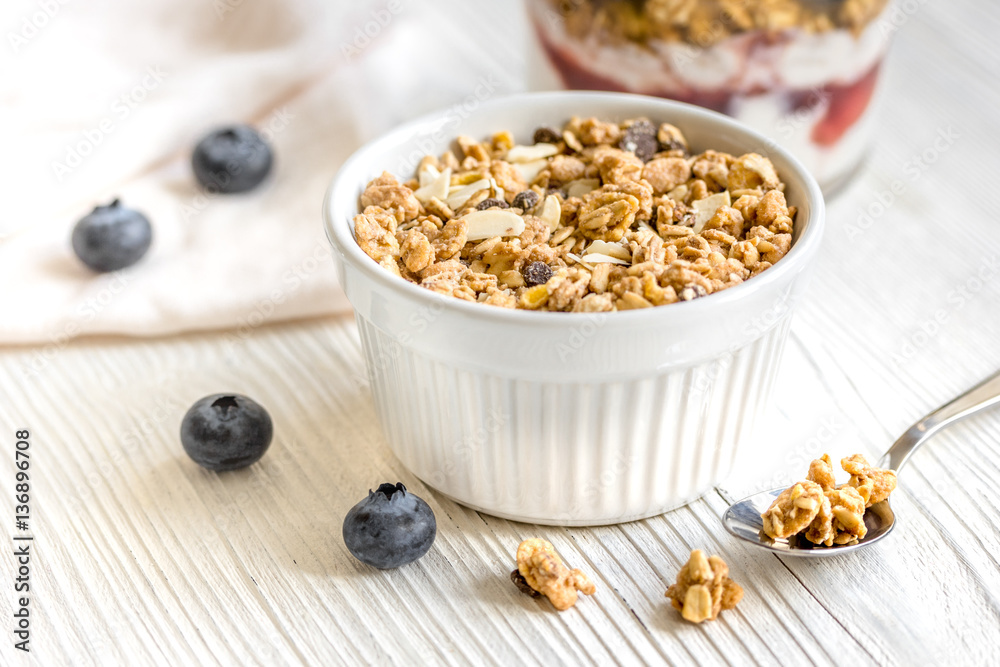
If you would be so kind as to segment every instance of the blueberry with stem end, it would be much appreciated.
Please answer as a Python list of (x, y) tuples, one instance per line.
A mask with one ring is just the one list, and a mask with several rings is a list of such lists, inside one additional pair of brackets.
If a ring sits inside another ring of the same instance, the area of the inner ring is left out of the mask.
[(74, 252), (81, 261), (91, 269), (98, 272), (108, 272), (127, 268), (140, 260), (148, 250), (152, 241), (152, 228), (148, 219), (141, 212), (121, 206), (120, 199), (114, 199), (110, 204), (96, 207), (76, 223), (71, 236), (71, 242)]
[(383, 483), (374, 491), (369, 491), (368, 497), (358, 503), (348, 512), (343, 525), (343, 538), (348, 549), (358, 560), (380, 569), (388, 569), (401, 566), (419, 559), (431, 548), (436, 535), (436, 520), (433, 512), (424, 500), (408, 492), (402, 483), (393, 484)]
[(260, 404), (245, 396), (237, 394), (215, 394), (204, 397), (193, 404), (182, 420), (180, 432), (181, 443), (188, 455), (198, 464), (210, 470), (221, 471), (234, 470), (248, 466), (258, 461), (268, 449), (273, 435), (273, 424), (268, 412)]
[(246, 125), (234, 125), (213, 130), (197, 144), (192, 155), (192, 165), (196, 178), (207, 190), (228, 194), (244, 192), (257, 187), (270, 172), (273, 161), (272, 149), (256, 130)]

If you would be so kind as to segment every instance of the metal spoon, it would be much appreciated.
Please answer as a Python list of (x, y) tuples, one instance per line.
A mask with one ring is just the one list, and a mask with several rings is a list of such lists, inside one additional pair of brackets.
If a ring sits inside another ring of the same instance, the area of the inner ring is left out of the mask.
[[(864, 538), (852, 544), (827, 547), (809, 542), (800, 536), (784, 539), (772, 539), (763, 533), (761, 515), (785, 488), (780, 488), (759, 493), (739, 501), (728, 508), (722, 519), (727, 530), (735, 536), (777, 553), (791, 556), (820, 557), (840, 555), (868, 546), (888, 535), (896, 523), (888, 500), (875, 504), (866, 510), (864, 518), (868, 533)], [(940, 430), (995, 404), (1000, 403), (1000, 372), (981, 383), (912, 425), (888, 450), (879, 461), (879, 466), (899, 471), (916, 450)]]

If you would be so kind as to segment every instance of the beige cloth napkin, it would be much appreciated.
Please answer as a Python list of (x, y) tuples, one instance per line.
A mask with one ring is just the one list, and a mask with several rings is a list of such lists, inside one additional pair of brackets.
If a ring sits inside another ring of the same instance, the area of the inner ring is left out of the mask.
[[(4, 4), (0, 20), (6, 40), (0, 62), (0, 182), (4, 196), (0, 222), (0, 343), (58, 343), (83, 334), (157, 335), (197, 329), (255, 327), (278, 320), (346, 311), (350, 307), (339, 287), (319, 214), (325, 189), (345, 158), (366, 140), (415, 115), (461, 101), (487, 80), (493, 96), (523, 89), (522, 37), (526, 28), (518, 1), (392, 0), (333, 2), (318, 0), (18, 0)], [(189, 164), (191, 147), (211, 127), (231, 122), (251, 122), (266, 133), (276, 152), (275, 170), (262, 188), (248, 194), (207, 196), (196, 186)], [(114, 274), (94, 275), (77, 261), (68, 242), (72, 226), (79, 217), (115, 197), (147, 214), (155, 228), (152, 250), (139, 264)]]

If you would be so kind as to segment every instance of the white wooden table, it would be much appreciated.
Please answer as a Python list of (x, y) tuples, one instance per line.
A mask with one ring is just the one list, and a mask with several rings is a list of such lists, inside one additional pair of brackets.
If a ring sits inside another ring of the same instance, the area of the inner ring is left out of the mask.
[[(595, 529), (535, 527), (481, 515), (440, 497), (403, 469), (389, 452), (375, 421), (353, 321), (347, 317), (262, 327), (244, 339), (223, 331), (157, 340), (90, 339), (57, 349), (36, 377), (25, 378), (23, 365), (37, 362), (40, 349), (19, 348), (0, 351), (0, 516), (8, 541), (1, 550), (0, 664), (156, 664), (658, 664), (998, 664), (1000, 654), (1000, 411), (976, 417), (935, 438), (904, 470), (893, 504), (901, 525), (878, 547), (847, 557), (815, 562), (776, 557), (739, 544), (722, 530), (719, 517), (730, 499), (801, 476), (809, 459), (826, 451), (838, 456), (860, 450), (876, 456), (915, 419), (1000, 368), (1000, 228), (993, 201), (1000, 149), (999, 9), (992, 3), (960, 2), (922, 4), (901, 30), (888, 70), (878, 138), (865, 171), (829, 208), (830, 226), (808, 303), (798, 312), (776, 390), (775, 410), (759, 431), (759, 441), (728, 482), (688, 507), (646, 521)], [(431, 552), (415, 564), (393, 571), (375, 571), (351, 558), (340, 536), (343, 515), (371, 486), (398, 479), (429, 502), (438, 517), (439, 535)], [(183, 453), (177, 436), (180, 417), (195, 398), (219, 391), (245, 392), (268, 406), (276, 424), (275, 443), (260, 465), (220, 477), (196, 467)], [(519, 593), (508, 579), (517, 543), (529, 535), (550, 538), (567, 561), (592, 573), (599, 591), (564, 614)], [(716, 622), (692, 626), (671, 609), (664, 593), (692, 547), (723, 555), (746, 592), (743, 602)], [(30, 429), (32, 460), (31, 655), (12, 649), (14, 430)], [(868, 222), (858, 220), (898, 180), (905, 191)], [(934, 149), (935, 138), (952, 127), (959, 137), (945, 150)]]

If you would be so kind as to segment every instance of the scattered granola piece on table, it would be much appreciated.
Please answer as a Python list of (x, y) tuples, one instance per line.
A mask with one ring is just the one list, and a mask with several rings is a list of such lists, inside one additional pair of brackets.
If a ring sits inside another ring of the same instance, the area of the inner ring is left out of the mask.
[[(594, 594), (596, 587), (586, 574), (578, 569), (570, 569), (565, 566), (550, 542), (540, 538), (532, 538), (523, 541), (518, 548), (516, 557), (519, 573), (529, 588), (546, 596), (557, 610), (562, 611), (574, 606), (578, 598), (578, 592), (588, 595)], [(512, 572), (512, 580), (516, 581)]]
[(676, 578), (676, 583), (670, 586), (666, 593), (673, 607), (679, 611), (684, 619), (694, 623), (716, 619), (721, 611), (734, 608), (743, 597), (743, 588), (728, 577), (728, 566), (719, 556), (706, 557), (701, 550), (696, 549), (691, 552), (689, 560), (681, 569)]

